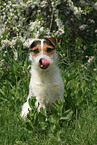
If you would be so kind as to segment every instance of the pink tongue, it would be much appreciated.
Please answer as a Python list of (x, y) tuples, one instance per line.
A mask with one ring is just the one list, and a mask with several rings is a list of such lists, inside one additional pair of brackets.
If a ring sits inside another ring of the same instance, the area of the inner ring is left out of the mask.
[(42, 59), (42, 63), (41, 67), (43, 68), (47, 68), (49, 65), (49, 60), (45, 59)]

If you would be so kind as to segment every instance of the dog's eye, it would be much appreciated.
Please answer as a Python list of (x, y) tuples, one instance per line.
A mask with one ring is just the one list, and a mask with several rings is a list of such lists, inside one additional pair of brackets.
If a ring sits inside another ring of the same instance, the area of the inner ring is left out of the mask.
[(38, 49), (35, 49), (31, 51), (34, 52), (36, 54), (40, 53), (39, 52), (39, 50)]
[(47, 48), (47, 53), (49, 53), (54, 49), (49, 48)]

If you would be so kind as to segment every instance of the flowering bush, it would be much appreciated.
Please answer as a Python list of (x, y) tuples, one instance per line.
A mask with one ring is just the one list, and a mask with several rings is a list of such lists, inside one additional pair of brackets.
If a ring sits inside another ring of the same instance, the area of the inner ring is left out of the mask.
[[(95, 1), (90, 2), (88, 1), (84, 1), (80, 0), (80, 1), (76, 3), (75, 1), (69, 0), (63, 0), (65, 1), (57, 0), (58, 1), (52, 0), (49, 2), (46, 0), (39, 1), (41, 0), (33, 1), (28, 0), (24, 1), (20, 0), (21, 1), (10, 0), (12, 1), (2, 1), (0, 2), (1, 12), (0, 22), (1, 48), (2, 49), (8, 44), (14, 49), (15, 43), (16, 45), (17, 40), (21, 40), (23, 44), (27, 38), (37, 38), (47, 36), (51, 36), (61, 38), (60, 45), (64, 50), (64, 54), (65, 53), (71, 62), (73, 58), (77, 59), (81, 58), (84, 62), (84, 58), (87, 54), (89, 56), (94, 55), (94, 51), (96, 46), (96, 40), (97, 36), (96, 29), (96, 10), (97, 10)], [(91, 15), (93, 12), (93, 16)], [(87, 42), (91, 41), (91, 43)], [(91, 48), (92, 46), (92, 50), (91, 52)]]

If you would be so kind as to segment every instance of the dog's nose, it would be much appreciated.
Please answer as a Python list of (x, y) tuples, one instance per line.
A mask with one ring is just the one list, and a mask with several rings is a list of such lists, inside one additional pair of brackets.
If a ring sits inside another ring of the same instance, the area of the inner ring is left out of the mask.
[(49, 60), (42, 58), (39, 60), (40, 68), (45, 69), (47, 69), (49, 65)]

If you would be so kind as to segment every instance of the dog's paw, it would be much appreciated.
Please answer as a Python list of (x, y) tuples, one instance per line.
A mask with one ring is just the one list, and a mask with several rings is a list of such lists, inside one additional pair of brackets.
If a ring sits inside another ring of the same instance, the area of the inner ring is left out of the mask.
[(30, 111), (31, 109), (27, 101), (25, 104), (24, 102), (24, 105), (22, 107), (22, 111), (20, 115), (21, 117), (25, 119), (26, 118), (28, 113), (29, 113), (29, 109)]

